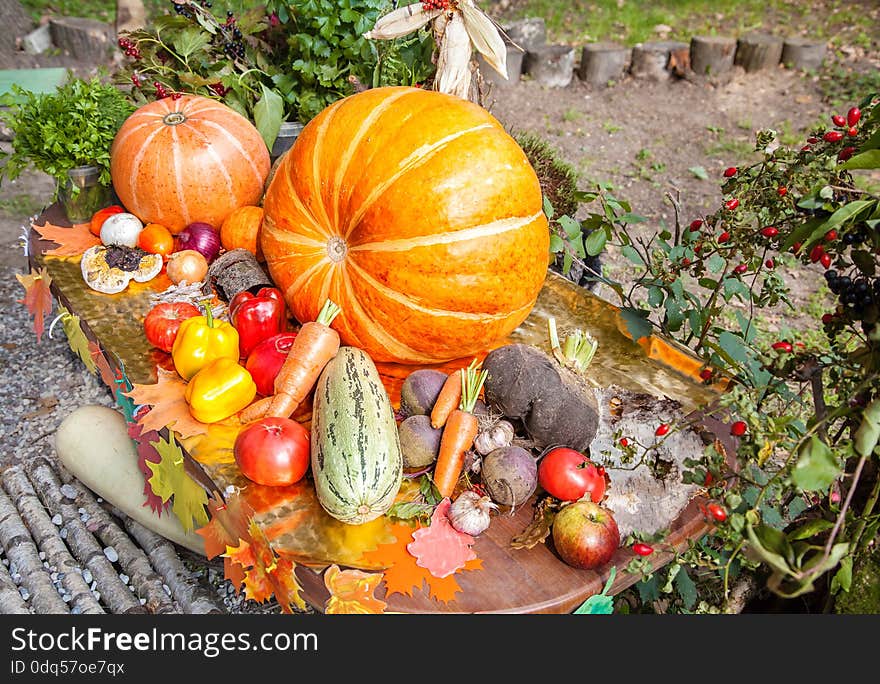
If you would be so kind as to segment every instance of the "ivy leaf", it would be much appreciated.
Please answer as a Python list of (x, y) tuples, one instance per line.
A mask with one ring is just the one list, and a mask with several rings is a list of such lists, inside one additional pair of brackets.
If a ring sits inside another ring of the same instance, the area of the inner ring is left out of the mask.
[(810, 441), (801, 447), (799, 459), (792, 472), (792, 480), (797, 487), (805, 491), (819, 491), (826, 490), (840, 474), (840, 467), (836, 459), (827, 445), (814, 434)]
[(840, 565), (832, 580), (831, 588), (831, 592), (835, 593), (838, 588), (848, 593), (850, 590), (852, 582), (852, 571), (853, 561), (851, 556), (847, 556), (840, 561)]
[(165, 503), (173, 497), (172, 510), (181, 523), (185, 531), (191, 531), (208, 523), (209, 518), (205, 508), (208, 498), (205, 490), (188, 476), (185, 471), (183, 453), (173, 436), (167, 440), (162, 437), (154, 443), (156, 451), (161, 457), (160, 463), (146, 462), (153, 474), (149, 479), (152, 490)]
[(33, 319), (33, 329), (39, 342), (44, 330), (45, 314), (51, 313), (53, 299), (50, 287), (52, 279), (45, 266), (38, 270), (32, 269), (29, 275), (16, 273), (15, 275), (20, 284), (24, 287), (25, 293), (24, 299), (18, 301), (26, 306)]
[(651, 335), (653, 330), (653, 326), (648, 319), (649, 312), (631, 307), (625, 307), (620, 309), (620, 315), (624, 322), (631, 338), (636, 342)]
[(612, 567), (608, 579), (601, 593), (593, 595), (584, 601), (574, 612), (574, 614), (613, 614), (613, 598), (607, 594), (611, 586), (616, 575), (616, 567)]
[(255, 124), (266, 144), (267, 148), (271, 150), (281, 126), (284, 109), (284, 101), (276, 91), (267, 88), (265, 84), (261, 84), (262, 96), (254, 107), (254, 118)]
[(675, 585), (682, 599), (684, 605), (687, 610), (693, 610), (698, 600), (698, 594), (696, 586), (694, 582), (687, 572), (686, 568), (682, 565), (675, 577)]

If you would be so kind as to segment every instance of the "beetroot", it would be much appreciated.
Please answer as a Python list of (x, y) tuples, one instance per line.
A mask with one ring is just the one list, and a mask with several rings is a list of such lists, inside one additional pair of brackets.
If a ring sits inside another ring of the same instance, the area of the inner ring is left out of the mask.
[(442, 429), (436, 429), (431, 426), (430, 417), (426, 415), (413, 415), (401, 422), (398, 428), (401, 451), (403, 459), (404, 468), (412, 470), (428, 467), (436, 460), (439, 451)]
[(482, 482), (493, 501), (502, 505), (514, 507), (523, 504), (534, 492), (538, 484), (536, 460), (530, 452), (519, 446), (512, 445), (494, 450), (483, 459), (481, 469)]
[(402, 383), (400, 405), (401, 413), (406, 417), (417, 415), (429, 415), (447, 377), (445, 373), (431, 369), (420, 369), (409, 374)]

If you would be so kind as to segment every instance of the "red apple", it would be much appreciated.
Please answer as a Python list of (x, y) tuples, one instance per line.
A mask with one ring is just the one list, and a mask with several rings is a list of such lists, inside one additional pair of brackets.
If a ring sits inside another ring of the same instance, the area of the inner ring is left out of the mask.
[(556, 514), (552, 527), (552, 536), (555, 548), (563, 560), (568, 564), (576, 568), (589, 569), (600, 567), (609, 561), (620, 544), (619, 530), (611, 511), (589, 500), (580, 500), (565, 506)]

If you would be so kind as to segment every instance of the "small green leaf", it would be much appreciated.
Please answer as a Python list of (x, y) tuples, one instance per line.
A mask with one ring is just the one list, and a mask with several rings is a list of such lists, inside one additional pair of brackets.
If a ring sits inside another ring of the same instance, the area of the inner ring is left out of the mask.
[(584, 245), (587, 253), (591, 256), (595, 256), (602, 252), (607, 241), (607, 236), (604, 230), (595, 230), (588, 236), (584, 242)]
[(874, 256), (870, 253), (864, 250), (852, 250), (850, 254), (851, 259), (860, 271), (865, 275), (869, 277), (874, 277), (876, 270), (876, 264)]
[(559, 253), (565, 250), (565, 243), (559, 235), (552, 233), (550, 236), (550, 253)]
[(543, 198), (543, 211), (549, 220), (553, 218), (554, 214), (554, 209), (548, 197), (545, 195)]
[(648, 288), (648, 296), (647, 301), (650, 306), (655, 307), (659, 307), (663, 303), (664, 297), (662, 289), (657, 286), (653, 285)]
[(701, 180), (707, 180), (709, 177), (704, 167), (700, 166), (695, 166), (688, 169), (695, 177)]
[(718, 343), (720, 347), (735, 363), (742, 364), (746, 364), (748, 360), (748, 353), (742, 339), (729, 331), (723, 331), (718, 338)]
[(686, 567), (681, 567), (675, 578), (675, 584), (682, 599), (684, 605), (687, 610), (693, 610), (698, 600), (698, 594), (696, 585), (688, 573)]
[(853, 561), (851, 555), (841, 559), (839, 568), (832, 581), (831, 590), (833, 594), (838, 587), (848, 593), (850, 590), (852, 582), (852, 573)]
[(734, 277), (729, 277), (724, 279), (723, 284), (723, 298), (728, 302), (734, 297), (738, 297), (741, 301), (745, 301), (749, 297), (750, 291), (748, 287), (738, 278)]
[(653, 326), (648, 319), (649, 312), (631, 307), (625, 307), (620, 309), (620, 315), (623, 320), (632, 339), (636, 342), (651, 335), (653, 330)]
[(616, 574), (616, 567), (612, 566), (608, 579), (601, 593), (590, 597), (582, 603), (580, 607), (575, 610), (574, 614), (613, 614), (613, 599), (608, 594), (615, 578)]
[(847, 170), (858, 169), (867, 169), (867, 170), (880, 168), (880, 149), (872, 149), (852, 157), (837, 168)]
[(726, 263), (724, 258), (717, 254), (713, 254), (707, 261), (707, 266), (708, 270), (712, 273), (720, 273), (723, 269)]
[(803, 491), (825, 491), (840, 474), (840, 466), (828, 446), (814, 434), (810, 440), (801, 447), (799, 459), (792, 472), (792, 482)]
[(581, 238), (581, 224), (569, 216), (565, 215), (558, 218), (558, 223), (569, 239)]
[(820, 533), (833, 527), (833, 522), (823, 519), (815, 519), (809, 521), (803, 525), (787, 534), (788, 541), (796, 541), (809, 539)]
[(172, 44), (178, 54), (184, 58), (188, 57), (194, 53), (205, 48), (210, 42), (210, 38), (200, 30), (194, 27), (189, 27), (177, 34), (173, 39)]
[(283, 119), (284, 103), (282, 98), (276, 91), (271, 90), (261, 83), (262, 95), (254, 107), (255, 124), (268, 148), (271, 149), (278, 134)]
[(782, 533), (776, 529), (762, 525), (754, 526), (747, 524), (746, 529), (750, 549), (772, 568), (783, 574), (789, 574), (791, 570), (790, 562), (794, 556), (793, 551)]
[(621, 248), (621, 254), (638, 266), (642, 266), (644, 262), (641, 256), (638, 252), (632, 245), (626, 245)]
[(621, 223), (632, 224), (642, 223), (647, 222), (647, 218), (643, 216), (629, 212), (617, 217), (617, 221)]
[(638, 582), (635, 586), (638, 591), (641, 602), (645, 604), (659, 599), (660, 597), (658, 577), (655, 573), (649, 579)]

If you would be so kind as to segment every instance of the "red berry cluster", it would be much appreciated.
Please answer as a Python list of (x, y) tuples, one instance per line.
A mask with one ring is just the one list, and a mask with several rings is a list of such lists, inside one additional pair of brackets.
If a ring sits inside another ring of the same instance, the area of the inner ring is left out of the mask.
[(118, 46), (124, 51), (125, 55), (134, 59), (140, 59), (141, 55), (139, 50), (134, 42), (124, 37), (120, 37), (118, 40)]
[(422, 0), (422, 6), (425, 11), (436, 10), (446, 10), (450, 9), (450, 4), (451, 0)]
[(153, 85), (155, 89), (155, 92), (157, 99), (162, 99), (168, 97), (170, 94), (162, 83), (158, 81), (154, 81)]
[(208, 88), (211, 90), (221, 98), (225, 96), (225, 94), (229, 92), (229, 89), (225, 87), (222, 83), (219, 82), (208, 85)]

